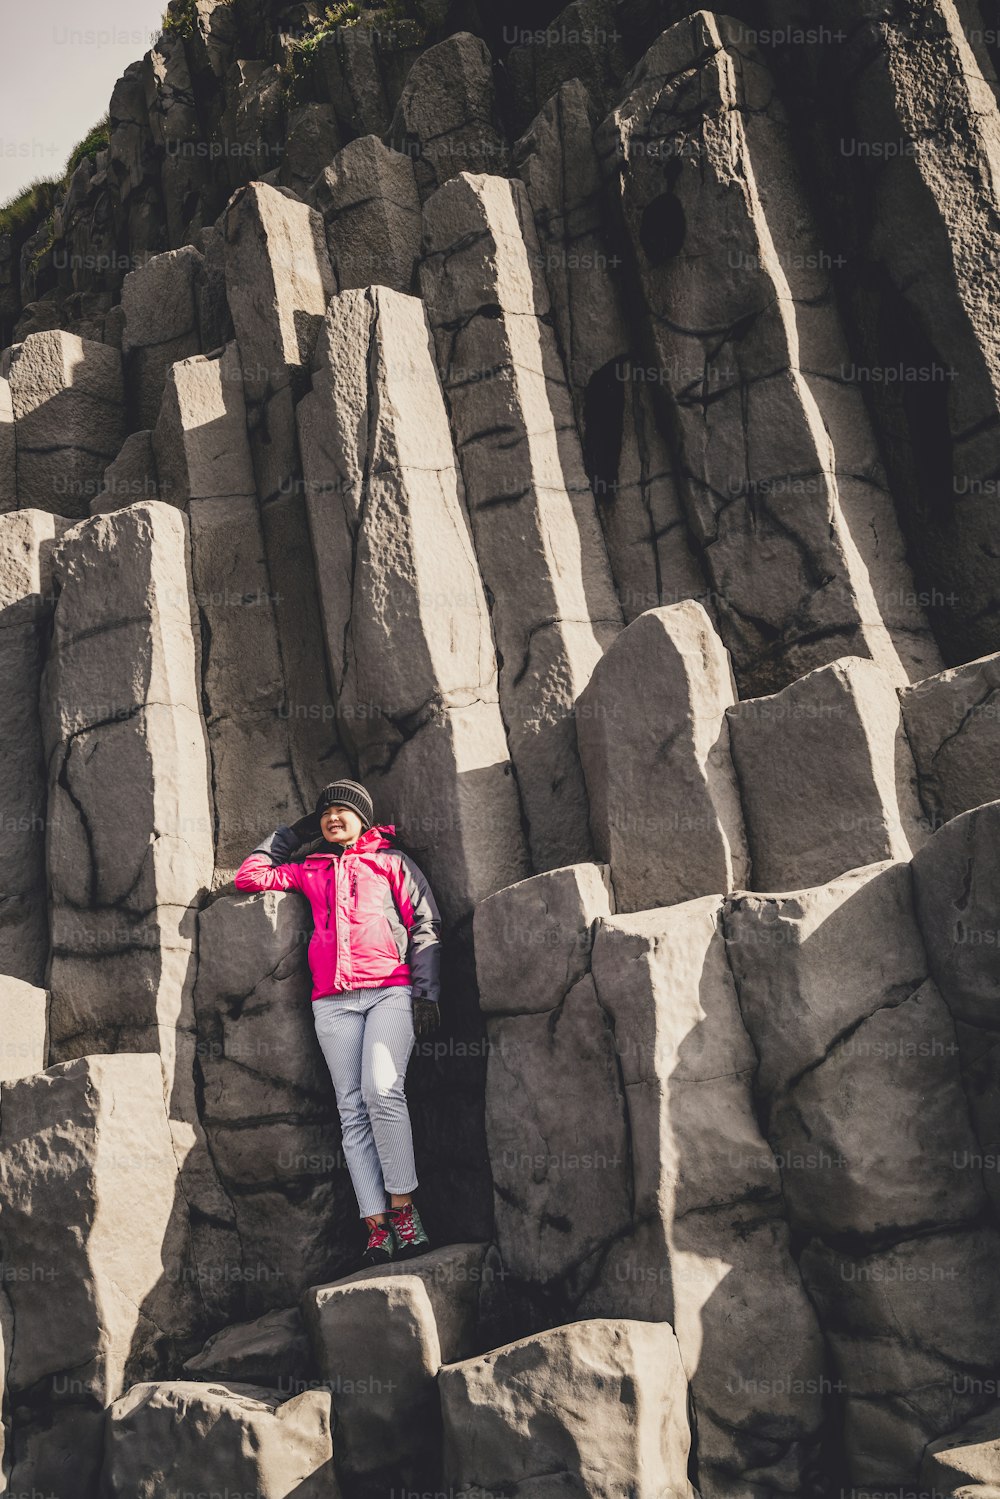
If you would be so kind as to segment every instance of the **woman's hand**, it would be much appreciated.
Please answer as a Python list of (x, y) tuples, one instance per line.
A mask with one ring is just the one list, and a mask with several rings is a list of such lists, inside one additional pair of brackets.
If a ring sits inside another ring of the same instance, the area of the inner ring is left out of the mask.
[(439, 1028), (440, 1024), (439, 1003), (421, 998), (416, 998), (413, 1002), (414, 1033), (418, 1037), (431, 1034)]
[(321, 834), (320, 820), (315, 813), (310, 813), (299, 819), (291, 825), (291, 829), (298, 837), (303, 844), (315, 841)]
[(279, 825), (279, 827), (254, 849), (253, 853), (263, 853), (270, 857), (274, 865), (287, 862), (291, 855), (300, 847), (301, 839), (295, 831), (286, 825)]

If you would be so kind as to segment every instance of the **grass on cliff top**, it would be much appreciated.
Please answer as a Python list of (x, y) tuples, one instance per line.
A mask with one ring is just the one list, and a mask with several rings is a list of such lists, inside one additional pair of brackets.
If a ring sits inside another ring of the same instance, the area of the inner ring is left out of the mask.
[(327, 37), (339, 28), (356, 26), (363, 20), (376, 24), (381, 21), (388, 27), (409, 23), (414, 26), (418, 25), (402, 0), (359, 0), (343, 0), (345, 2), (327, 6), (324, 18), (318, 21), (310, 32), (295, 43), (295, 51), (311, 56)]
[(68, 159), (62, 182), (67, 185), (80, 162), (87, 156), (94, 161), (99, 151), (107, 149), (110, 138), (110, 117), (106, 113), (73, 149)]
[(51, 211), (59, 185), (56, 181), (38, 179), (0, 207), (0, 234), (22, 235), (35, 229)]
[(288, 79), (286, 85), (286, 102), (291, 105), (302, 101), (305, 94), (305, 81), (310, 67), (323, 43), (339, 29), (353, 27), (365, 20), (375, 26), (381, 24), (387, 31), (406, 23), (414, 28), (414, 41), (421, 42), (426, 39), (425, 30), (409, 12), (403, 0), (343, 0), (343, 2), (327, 6), (323, 18), (317, 21), (310, 33), (292, 42), (288, 63)]
[[(196, 0), (176, 0), (161, 18), (161, 35), (177, 34), (186, 39), (192, 39), (197, 29), (198, 16)], [(219, 0), (222, 5), (233, 5), (236, 0)]]
[(16, 195), (0, 206), (0, 233), (25, 238), (36, 230), (52, 213), (58, 194), (64, 191), (81, 160), (85, 157), (95, 159), (98, 152), (106, 148), (109, 142), (110, 118), (106, 114), (71, 151), (62, 176), (56, 179), (37, 179)]

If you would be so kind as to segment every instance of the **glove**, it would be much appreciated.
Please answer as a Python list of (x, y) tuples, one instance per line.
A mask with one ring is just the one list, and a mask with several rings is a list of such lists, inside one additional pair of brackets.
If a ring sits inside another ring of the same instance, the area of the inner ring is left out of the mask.
[(414, 1030), (417, 1037), (428, 1035), (437, 1030), (440, 1025), (439, 1003), (423, 998), (415, 998), (413, 1002), (413, 1010)]
[(301, 844), (300, 836), (288, 825), (281, 825), (256, 847), (252, 852), (268, 854), (274, 864), (285, 863)]
[(321, 836), (320, 821), (314, 812), (304, 816), (291, 825), (291, 831), (295, 833), (303, 844), (312, 842)]

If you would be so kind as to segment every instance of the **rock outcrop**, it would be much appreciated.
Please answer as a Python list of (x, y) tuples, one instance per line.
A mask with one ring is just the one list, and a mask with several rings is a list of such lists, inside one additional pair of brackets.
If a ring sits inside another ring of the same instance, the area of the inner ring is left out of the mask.
[[(283, 1499), (385, 1499), (386, 1494), (839, 1499), (849, 1493), (1000, 1494), (1000, 730), (1000, 563), (996, 519), (1000, 57), (978, 0), (833, 0), (820, 19), (785, 0), (734, 0), (734, 13), (604, 0), (538, 6), (170, 0), (162, 34), (114, 87), (107, 130), (84, 144), (71, 174), (0, 220), (0, 1493), (77, 1499), (236, 1491)], [(407, 1085), (428, 1254), (358, 1270), (364, 1234), (310, 1003), (310, 908), (298, 892), (237, 893), (231, 882), (245, 854), (343, 774), (363, 780), (428, 877), (442, 911), (442, 1028), (415, 1041)]]

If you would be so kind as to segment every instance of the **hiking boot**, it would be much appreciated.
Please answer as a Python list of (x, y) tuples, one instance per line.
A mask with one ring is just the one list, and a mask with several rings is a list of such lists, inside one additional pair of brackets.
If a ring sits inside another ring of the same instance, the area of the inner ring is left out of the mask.
[(396, 1259), (409, 1259), (427, 1252), (431, 1247), (417, 1210), (412, 1202), (398, 1207), (390, 1207), (389, 1215), (397, 1243)]
[(363, 1268), (390, 1262), (396, 1256), (396, 1239), (392, 1223), (383, 1221), (371, 1224), (368, 1242), (361, 1261)]

